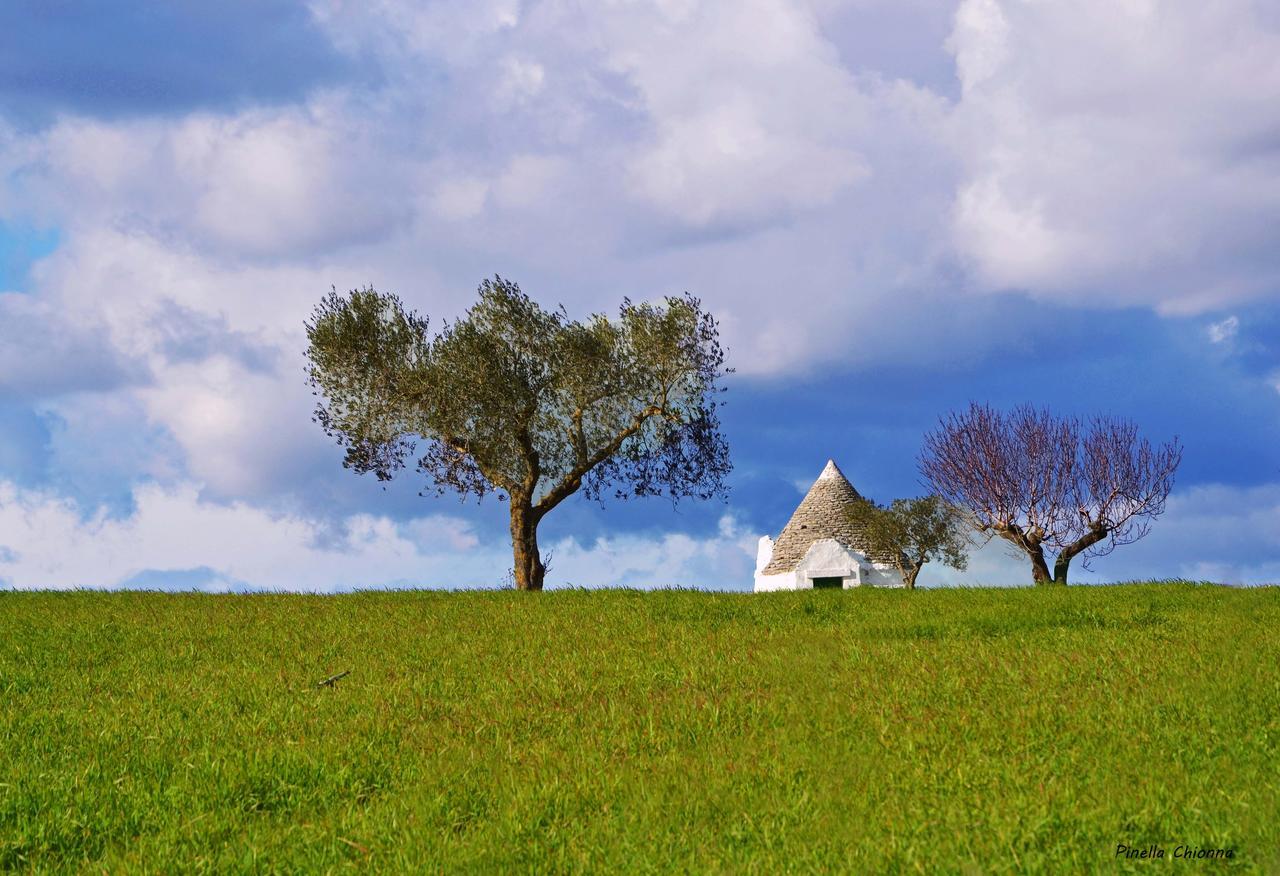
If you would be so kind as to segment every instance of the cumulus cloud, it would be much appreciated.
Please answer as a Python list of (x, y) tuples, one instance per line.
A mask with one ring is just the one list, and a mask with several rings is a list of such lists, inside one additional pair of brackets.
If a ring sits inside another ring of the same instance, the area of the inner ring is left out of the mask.
[[(41, 290), (89, 276), (104, 301), (168, 295), (188, 311), (227, 309), (230, 328), (240, 332), (267, 330), (287, 302), (295, 325), (308, 310), (269, 276), (328, 264), (340, 270), (314, 270), (308, 297), (345, 278), (389, 284), (431, 312), (451, 316), (480, 277), (495, 270), (523, 279), (536, 296), (587, 311), (612, 306), (623, 294), (639, 299), (693, 290), (724, 316), (726, 335), (743, 372), (767, 373), (841, 355), (849, 350), (815, 342), (835, 324), (917, 324), (932, 304), (900, 291), (938, 286), (936, 240), (943, 213), (936, 189), (950, 159), (930, 145), (942, 132), (946, 101), (909, 82), (849, 74), (816, 13), (802, 4), (762, 0), (726, 14), (700, 3), (579, 9), (561, 6), (376, 4), (370, 9), (316, 3), (317, 16), (337, 44), (401, 72), (375, 95), (333, 91), (313, 94), (300, 106), (117, 122), (70, 118), (10, 149), (12, 165), (25, 181), (20, 208), (52, 215), (75, 230)], [(805, 289), (785, 309), (759, 321), (784, 287)], [(260, 312), (257, 326), (235, 316), (247, 297)], [(444, 68), (449, 91), (428, 87)], [(887, 347), (858, 344), (859, 357)]]
[(310, 397), (303, 392), (288, 392), (289, 384), (300, 385), (301, 379), (285, 380), (282, 375), (254, 373), (228, 357), (217, 356), (195, 363), (168, 365), (163, 380), (135, 392), (149, 421), (163, 426), (182, 449), (184, 466), (191, 476), (206, 482), (220, 497), (268, 495), (277, 484), (295, 483), (305, 470), (307, 451), (318, 452), (319, 434), (310, 421)]
[(598, 539), (589, 545), (581, 544), (577, 539), (567, 538), (552, 544), (548, 553), (551, 581), (581, 587), (622, 586), (642, 588), (663, 587), (689, 587), (728, 590), (748, 590), (752, 585), (757, 535), (745, 530), (730, 513), (721, 518), (716, 536), (697, 538), (679, 532), (656, 535), (621, 535)]
[[(295, 77), (273, 89), (236, 83), (224, 94), (103, 109), (63, 98), (36, 129), (0, 123), (0, 218), (59, 231), (60, 246), (24, 272), (22, 293), (0, 296), (0, 394), (50, 425), (45, 455), (59, 492), (20, 499), (34, 509), (156, 482), (131, 503), (202, 485), (183, 508), (216, 529), (223, 513), (323, 529), (351, 515), (321, 507), (307, 483), (349, 477), (308, 417), (311, 401), (302, 379), (302, 322), (324, 291), (373, 283), (439, 320), (465, 308), (479, 279), (495, 272), (518, 279), (541, 302), (564, 303), (577, 315), (689, 289), (721, 318), (732, 363), (745, 378), (793, 380), (817, 367), (947, 369), (979, 358), (1024, 355), (1062, 314), (1022, 297), (1064, 307), (1142, 306), (1168, 314), (1233, 312), (1280, 289), (1274, 234), (1280, 203), (1277, 23), (1262, 7), (1237, 0), (1197, 7), (1092, 1), (1068, 10), (1024, 0), (945, 2), (758, 0), (728, 5), (697, 1), (598, 4), (312, 0), (306, 7), (331, 51), (379, 70), (377, 78)], [(594, 562), (616, 583), (662, 577), (652, 557), (665, 553), (709, 579), (734, 563), (736, 534), (709, 541), (672, 535), (562, 543), (558, 561), (568, 580), (589, 585)], [(150, 566), (228, 585), (261, 579), (262, 569), (221, 567), (209, 553), (158, 556)], [(1257, 321), (1252, 310), (1202, 326), (1210, 340), (1239, 355)], [(94, 522), (93, 501), (56, 520), (84, 519), (112, 538), (117, 518)], [(1252, 352), (1252, 392), (1276, 365), (1269, 352)], [(413, 567), (412, 539), (396, 529), (384, 542)], [(871, 421), (884, 407), (873, 393), (849, 405)], [(120, 566), (117, 582), (148, 569)]]
[(629, 160), (630, 182), (635, 192), (677, 221), (695, 225), (748, 222), (826, 203), (869, 172), (857, 148), (872, 115), (871, 106), (806, 7), (783, 0), (753, 0), (734, 4), (679, 3), (624, 7), (615, 14), (600, 16), (595, 23), (607, 47), (607, 64), (629, 80), (651, 128)]
[(521, 0), (453, 0), (427, 5), (408, 3), (401, 0), (374, 0), (368, 3), (353, 4), (340, 0), (312, 0), (307, 6), (338, 47), (352, 54), (376, 48), (385, 66), (403, 69), (417, 59), (438, 57), (454, 65), (464, 64), (484, 54), (485, 40), (496, 33), (514, 28), (521, 20)]
[[(378, 92), (321, 91), (298, 106), (114, 123), (70, 118), (19, 149), (28, 206), (37, 200), (94, 236), (108, 228), (150, 238), (167, 261), (187, 251), (208, 255), (216, 272), (251, 258), (277, 267), (322, 261), (348, 269), (316, 274), (315, 290), (348, 276), (385, 280), (431, 311), (453, 314), (479, 277), (496, 270), (523, 280), (536, 295), (587, 310), (604, 306), (602, 277), (615, 294), (643, 298), (690, 288), (725, 316), (726, 336), (744, 373), (772, 374), (849, 356), (868, 363), (897, 355), (893, 343), (825, 343), (834, 328), (848, 337), (874, 324), (879, 335), (937, 330), (928, 315), (965, 289), (1015, 289), (1057, 301), (1186, 310), (1264, 293), (1275, 271), (1267, 236), (1275, 192), (1263, 137), (1271, 104), (1253, 97), (1268, 92), (1271, 33), (1248, 7), (1228, 4), (1197, 12), (1099, 4), (1070, 27), (1050, 8), (1013, 0), (977, 0), (959, 5), (948, 44), (962, 88), (954, 101), (934, 84), (888, 77), (863, 67), (843, 33), (875, 22), (881, 6), (758, 0), (726, 10), (706, 3), (618, 4), (584, 9), (558, 4), (410, 4), (386, 0), (368, 7), (318, 2), (312, 8), (325, 32), (347, 53), (375, 57), (389, 74)], [(1000, 331), (977, 322), (963, 333), (943, 332), (951, 349), (987, 350)], [(918, 337), (914, 355), (933, 356), (944, 338)], [(1246, 140), (1259, 148), (1244, 162), (1227, 147)], [(1183, 57), (1203, 57), (1212, 76), (1186, 69)]]
[(1201, 6), (1101, 0), (1064, 6), (1016, 0), (964, 0), (949, 42), (963, 90), (955, 111), (957, 147), (965, 165), (953, 206), (953, 241), (973, 269), (980, 288), (1017, 288), (1039, 296), (1091, 305), (1146, 305), (1171, 313), (1195, 313), (1274, 293), (1280, 272), (1272, 231), (1280, 214), (1280, 148), (1274, 134), (1280, 127), (1280, 64), (1280, 27), (1258, 4), (1239, 0)]
[(334, 93), (319, 95), (303, 106), (248, 110), (234, 115), (194, 114), (175, 120), (146, 119), (113, 123), (71, 116), (41, 133), (33, 147), (28, 145), (30, 160), (15, 169), (25, 178), (26, 199), (76, 227), (132, 229), (171, 243), (216, 251), (231, 258), (296, 257), (383, 237), (408, 219), (410, 203), (394, 180), (396, 157), (378, 146), (359, 104)]
[[(846, 67), (813, 8), (790, 0), (755, 0), (729, 6), (704, 2), (609, 5), (583, 8), (560, 4), (481, 3), (464, 14), (450, 3), (429, 8), (390, 0), (359, 11), (340, 3), (318, 3), (318, 15), (350, 51), (374, 51), (396, 66), (426, 76), (443, 64), (454, 76), (450, 95), (434, 100), (433, 111), (449, 120), (448, 131), (431, 135), (448, 150), (451, 137), (518, 129), (520, 148), (570, 152), (580, 173), (591, 174), (604, 193), (653, 211), (666, 225), (727, 228), (773, 224), (830, 202), (873, 172), (863, 152), (887, 134), (881, 117), (912, 97), (872, 76), (861, 82)], [(477, 165), (508, 161), (487, 137), (471, 159)], [(458, 202), (454, 195), (475, 192), (464, 177), (440, 184), (446, 205)]]
[(30, 294), (0, 296), (0, 310), (26, 317), (30, 325), (12, 321), (4, 327), (14, 335), (0, 349), (0, 365), (13, 358), (2, 379), (9, 391), (35, 401), (59, 422), (59, 442), (69, 453), (59, 464), (76, 467), (75, 455), (93, 447), (94, 457), (115, 457), (100, 447), (104, 434), (141, 457), (129, 471), (188, 472), (216, 496), (250, 498), (280, 495), (326, 452), (327, 442), (310, 421), (312, 400), (303, 381), (303, 320), (336, 273), (314, 268), (228, 264), (135, 231), (86, 230), (36, 267)]
[[(253, 588), (318, 590), (399, 584), (449, 585), (448, 575), (462, 570), (440, 565), (441, 559), (475, 545), (465, 523), (444, 517), (419, 520), (401, 528), (385, 518), (360, 515), (345, 520), (339, 540), (321, 544), (323, 531), (317, 523), (297, 516), (271, 514), (242, 503), (218, 504), (201, 501), (197, 486), (183, 483), (169, 487), (145, 486), (136, 490), (133, 513), (119, 518), (46, 492), (21, 490), (10, 484), (0, 484), (0, 527), (9, 553), (0, 562), (0, 575), (21, 588), (111, 587), (119, 585), (148, 570), (211, 569), (219, 582), (236, 582)], [(473, 576), (462, 583), (480, 583)]]
[[(133, 512), (122, 516), (82, 505), (47, 491), (22, 489), (0, 481), (0, 580), (21, 589), (134, 586), (172, 588), (334, 591), (356, 588), (398, 586), (449, 587), (501, 585), (512, 561), (505, 543), (481, 544), (468, 521), (440, 514), (397, 522), (381, 516), (361, 514), (346, 517), (336, 528), (301, 515), (270, 513), (245, 503), (216, 503), (203, 500), (197, 484), (146, 485), (135, 490)], [(546, 546), (552, 565), (548, 586), (704, 586), (710, 582), (727, 589), (749, 587), (751, 555), (731, 518), (725, 520), (718, 535), (702, 541), (678, 533), (651, 537), (632, 535), (584, 546), (569, 538)]]
[(91, 320), (66, 318), (45, 300), (21, 294), (0, 292), (0, 325), (4, 328), (0, 341), (0, 397), (20, 398), (31, 400), (76, 391), (106, 391), (136, 379), (140, 366), (110, 344)]
[(1165, 515), (1153, 525), (1151, 534), (1141, 542), (1117, 551), (1114, 558), (1098, 562), (1098, 569), (1113, 579), (1139, 579), (1173, 577), (1237, 584), (1280, 584), (1280, 482), (1269, 481), (1250, 486), (1203, 484), (1179, 490), (1170, 497)]

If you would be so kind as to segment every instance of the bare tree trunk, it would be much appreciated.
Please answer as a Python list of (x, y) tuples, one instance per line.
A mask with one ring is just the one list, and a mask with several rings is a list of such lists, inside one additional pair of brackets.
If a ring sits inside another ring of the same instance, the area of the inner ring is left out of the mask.
[(1044, 555), (1043, 550), (1038, 544), (1032, 549), (1027, 549), (1032, 565), (1033, 582), (1037, 585), (1048, 585), (1053, 583)]
[(1071, 544), (1067, 546), (1059, 553), (1054, 566), (1054, 585), (1067, 585), (1069, 564), (1075, 556), (1102, 540), (1108, 535), (1108, 530), (1101, 527), (1095, 527)]
[(1032, 568), (1033, 582), (1037, 585), (1045, 585), (1053, 583), (1044, 554), (1041, 542), (1036, 538), (1029, 537), (1020, 531), (1001, 530), (997, 530), (998, 534), (1027, 554), (1031, 562)]
[(534, 510), (528, 500), (512, 496), (511, 500), (510, 521), (514, 563), (513, 571), (516, 588), (520, 590), (541, 590), (543, 586), (545, 567), (541, 560), (537, 543), (536, 530), (540, 517)]

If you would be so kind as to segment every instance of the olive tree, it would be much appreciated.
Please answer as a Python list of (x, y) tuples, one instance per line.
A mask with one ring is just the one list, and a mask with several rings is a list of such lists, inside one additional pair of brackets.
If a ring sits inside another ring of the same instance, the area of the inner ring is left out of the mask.
[(546, 570), (538, 549), (537, 528), (545, 516), (579, 489), (590, 498), (666, 495), (673, 499), (722, 495), (731, 463), (716, 413), (726, 367), (715, 320), (693, 296), (670, 297), (657, 304), (623, 301), (616, 319), (597, 314), (583, 321), (570, 320), (563, 309), (545, 310), (509, 281), (496, 277), (479, 285), (479, 300), (462, 317), (431, 334), (426, 317), (407, 310), (398, 297), (368, 288), (326, 296), (307, 323), (309, 380), (321, 398), (315, 420), (346, 449), (344, 466), (386, 480), (412, 463), (438, 490), (482, 497), (492, 491), (508, 501), (516, 588), (541, 590)]
[[(1004, 413), (985, 405), (971, 404), (968, 410), (942, 418), (937, 429), (926, 435), (919, 462), (923, 478), (943, 499), (971, 514), (979, 531), (1002, 538), (1030, 559), (1035, 584), (1066, 584), (1070, 562), (1079, 555), (1084, 563), (1145, 537), (1151, 522), (1163, 512), (1183, 452), (1177, 438), (1158, 447), (1139, 435), (1136, 424), (1120, 417), (1098, 416), (1086, 422), (1025, 405)], [(1056, 554), (1051, 577), (1045, 551)]]
[(872, 555), (891, 555), (907, 589), (914, 589), (919, 574), (925, 562), (936, 561), (960, 570), (967, 566), (968, 522), (959, 511), (934, 494), (917, 498), (895, 499), (887, 508), (865, 499), (851, 503), (846, 512), (850, 520), (863, 536)]

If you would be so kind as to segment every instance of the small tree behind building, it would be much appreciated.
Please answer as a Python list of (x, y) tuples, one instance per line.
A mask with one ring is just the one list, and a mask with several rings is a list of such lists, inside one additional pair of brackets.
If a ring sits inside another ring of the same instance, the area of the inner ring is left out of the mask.
[(871, 552), (891, 555), (907, 589), (914, 589), (918, 575), (925, 563), (933, 561), (961, 570), (967, 567), (967, 522), (959, 512), (936, 495), (895, 500), (887, 507), (878, 505), (868, 500), (854, 503), (848, 509), (849, 518), (864, 531)]

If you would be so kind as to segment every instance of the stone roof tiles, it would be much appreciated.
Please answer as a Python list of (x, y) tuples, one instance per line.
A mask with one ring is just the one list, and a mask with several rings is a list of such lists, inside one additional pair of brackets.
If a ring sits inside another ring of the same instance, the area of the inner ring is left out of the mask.
[(862, 554), (874, 562), (892, 563), (891, 555), (870, 555), (862, 528), (854, 525), (847, 517), (845, 512), (849, 504), (862, 499), (833, 461), (829, 461), (793, 514), (776, 541), (770, 561), (760, 574), (767, 575), (784, 573), (795, 569), (813, 543), (822, 539), (832, 538), (847, 548)]

